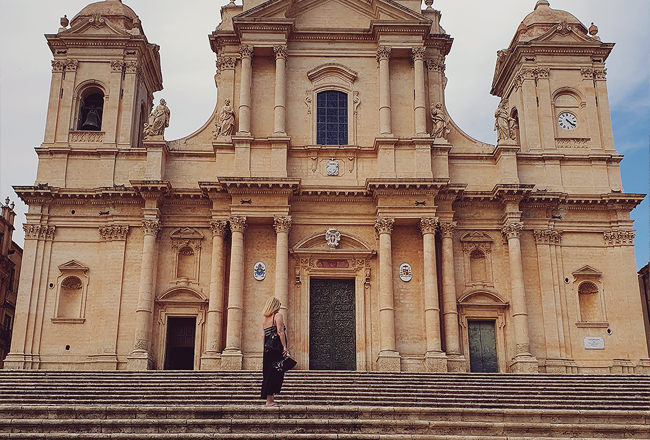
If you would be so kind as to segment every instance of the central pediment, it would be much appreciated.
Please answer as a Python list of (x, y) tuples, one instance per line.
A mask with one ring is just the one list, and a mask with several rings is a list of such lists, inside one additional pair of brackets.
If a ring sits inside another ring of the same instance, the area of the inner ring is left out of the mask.
[(270, 0), (235, 17), (234, 22), (242, 22), (287, 19), (293, 20), (295, 29), (369, 29), (373, 20), (400, 21), (428, 21), (425, 17), (391, 0), (274, 0)]

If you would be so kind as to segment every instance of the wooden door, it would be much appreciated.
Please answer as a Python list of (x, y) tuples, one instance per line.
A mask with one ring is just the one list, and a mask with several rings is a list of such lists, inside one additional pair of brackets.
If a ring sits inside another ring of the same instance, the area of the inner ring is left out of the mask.
[(356, 333), (355, 310), (355, 283), (354, 279), (344, 280), (334, 280), (312, 279), (310, 283), (310, 358), (309, 369), (314, 370), (356, 370)]
[(196, 318), (188, 318), (168, 317), (166, 349), (165, 363), (164, 370), (194, 370), (194, 358)]
[(470, 366), (471, 372), (496, 373), (498, 369), (495, 332), (495, 321), (468, 321), (469, 344), (470, 358)]

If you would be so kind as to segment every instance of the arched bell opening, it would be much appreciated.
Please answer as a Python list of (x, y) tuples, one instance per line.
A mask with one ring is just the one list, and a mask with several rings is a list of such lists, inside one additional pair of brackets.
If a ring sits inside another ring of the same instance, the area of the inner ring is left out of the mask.
[(97, 87), (89, 87), (83, 91), (80, 97), (78, 124), (77, 130), (82, 131), (101, 131), (102, 127), (103, 110), (104, 102), (104, 94), (102, 90)]

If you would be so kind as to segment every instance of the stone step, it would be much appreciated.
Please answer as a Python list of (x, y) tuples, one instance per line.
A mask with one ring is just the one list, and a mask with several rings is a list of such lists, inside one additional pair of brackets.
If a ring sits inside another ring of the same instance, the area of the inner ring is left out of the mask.
[[(57, 440), (61, 439), (92, 440), (192, 440), (206, 440), (210, 439), (219, 440), (301, 440), (540, 440), (545, 439), (549, 437), (531, 437), (482, 435), (476, 436), (438, 434), (430, 435), (396, 434), (374, 434), (318, 433), (314, 434), (256, 433), (235, 434), (231, 433), (162, 433), (69, 433), (10, 433), (7, 438), (21, 440)], [(555, 440), (576, 440), (575, 437), (561, 436), (563, 437), (554, 437)], [(603, 440), (603, 437), (580, 437), (580, 440)]]

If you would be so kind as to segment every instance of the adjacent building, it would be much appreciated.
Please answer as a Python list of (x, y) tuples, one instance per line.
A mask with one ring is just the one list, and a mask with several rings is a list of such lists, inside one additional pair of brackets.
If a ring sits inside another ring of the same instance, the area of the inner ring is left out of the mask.
[(0, 220), (0, 366), (2, 366), (5, 356), (9, 353), (11, 344), (13, 326), (14, 324), (16, 302), (22, 257), (22, 250), (12, 239), (13, 235), (15, 214), (14, 209), (14, 204), (7, 198), (4, 204), (0, 202), (1, 215)]
[(159, 47), (149, 42), (137, 14), (119, 0), (93, 2), (46, 39), (53, 55), (52, 83), (44, 143), (37, 149), (39, 164), (36, 185), (15, 189), (28, 206), (25, 255), (12, 347), (5, 369), (154, 369), (253, 370), (261, 367), (260, 314), (265, 300), (273, 294), (281, 300), (291, 349), (300, 369), (320, 370), (555, 373), (650, 373), (633, 248), (634, 230), (629, 214), (645, 197), (623, 191), (609, 112), (605, 65), (614, 44), (600, 41), (596, 26), (586, 27), (576, 17), (539, 0), (514, 31), (513, 41), (497, 54), (492, 93), (502, 99), (495, 115), (496, 146), (472, 139), (450, 119), (445, 106), (445, 61), (454, 41), (440, 25), (441, 13), (417, 0), (248, 0), (222, 8), (222, 21), (208, 39), (217, 59), (218, 103), (203, 128), (177, 141), (164, 140), (171, 113), (163, 99), (154, 105), (153, 94), (163, 89)]

